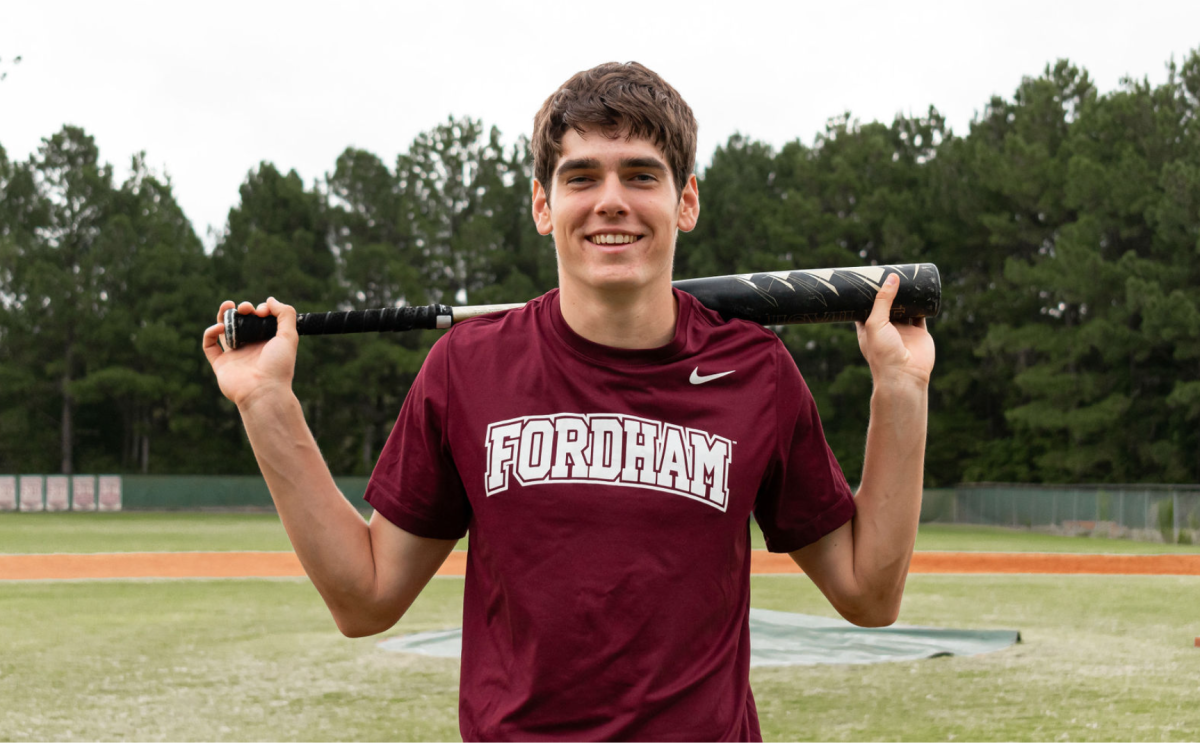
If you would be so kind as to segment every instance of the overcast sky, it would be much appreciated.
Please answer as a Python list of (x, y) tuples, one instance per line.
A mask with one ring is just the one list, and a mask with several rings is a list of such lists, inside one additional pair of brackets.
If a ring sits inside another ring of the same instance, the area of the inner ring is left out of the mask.
[(264, 160), (298, 172), (309, 184), (330, 170), (348, 145), (370, 150), (391, 166), (416, 135), (451, 115), (476, 117), (500, 128), (508, 142), (531, 131), (533, 114), (545, 98), (572, 73), (605, 61), (638, 60), (659, 72), (686, 97), (700, 120), (699, 166), (735, 131), (778, 146), (798, 138), (809, 144), (830, 117), (847, 110), (863, 121), (891, 121), (896, 112), (922, 114), (933, 103), (962, 135), (993, 94), (1010, 97), (1021, 80), (1063, 56), (1089, 71), (1102, 92), (1114, 90), (1125, 75), (1165, 82), (1167, 62), (1200, 47), (1200, 2), (875, 2), (773, 3), (744, 0), (721, 2), (421, 2), (70, 2), (0, 0), (0, 108), (0, 142), (12, 160), (24, 159), (67, 122), (85, 128), (123, 180), (132, 154), (144, 150), (153, 169), (171, 176), (177, 199), (209, 247), (208, 227), (221, 229), (248, 171)]

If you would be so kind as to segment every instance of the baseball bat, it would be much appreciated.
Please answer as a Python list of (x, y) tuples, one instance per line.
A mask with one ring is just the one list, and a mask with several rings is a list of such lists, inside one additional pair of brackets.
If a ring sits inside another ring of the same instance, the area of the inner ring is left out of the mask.
[[(931, 263), (910, 264), (782, 271), (721, 276), (674, 281), (672, 286), (695, 296), (701, 303), (727, 320), (741, 319), (765, 325), (773, 325), (863, 321), (869, 315), (877, 292), (888, 275), (898, 274), (900, 282), (890, 318), (896, 320), (937, 316), (940, 309), (941, 287), (939, 269)], [(453, 307), (440, 304), (339, 312), (298, 314), (297, 328), (299, 335), (317, 335), (449, 328), (453, 323), (480, 315), (523, 307), (524, 303)], [(272, 315), (264, 318), (230, 309), (224, 315), (226, 346), (231, 349), (271, 338), (276, 334), (276, 320)]]

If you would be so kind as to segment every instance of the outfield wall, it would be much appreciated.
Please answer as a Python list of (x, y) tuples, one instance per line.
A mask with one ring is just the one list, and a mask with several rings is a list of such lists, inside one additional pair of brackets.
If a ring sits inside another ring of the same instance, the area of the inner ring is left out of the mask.
[[(232, 476), (80, 475), (74, 476), (0, 475), (0, 511), (118, 511), (255, 509), (274, 510), (274, 505), (262, 476)], [(336, 485), (353, 505), (368, 508), (362, 500), (368, 481), (368, 477), (335, 477)]]

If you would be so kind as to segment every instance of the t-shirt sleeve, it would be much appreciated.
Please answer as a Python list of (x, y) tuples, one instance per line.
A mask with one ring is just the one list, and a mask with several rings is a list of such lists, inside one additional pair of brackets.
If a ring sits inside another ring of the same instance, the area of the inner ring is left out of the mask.
[(846, 523), (856, 513), (853, 496), (845, 477), (824, 436), (816, 404), (794, 361), (782, 344), (778, 342), (776, 352), (777, 382), (777, 442), (768, 467), (768, 474), (757, 496), (755, 517), (763, 532), (767, 547), (772, 552), (791, 552), (814, 542)]
[(457, 540), (465, 535), (471, 518), (471, 507), (451, 453), (447, 431), (450, 395), (449, 358), (449, 334), (445, 334), (434, 344), (406, 397), (395, 425), (384, 447), (369, 481), (364, 498), (378, 512), (401, 529), (421, 537)]

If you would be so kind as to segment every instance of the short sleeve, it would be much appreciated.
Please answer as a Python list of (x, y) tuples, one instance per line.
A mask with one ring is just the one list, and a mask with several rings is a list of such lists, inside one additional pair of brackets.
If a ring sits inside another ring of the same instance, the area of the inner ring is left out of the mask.
[(777, 441), (769, 463), (766, 477), (756, 499), (755, 517), (763, 532), (768, 550), (778, 553), (790, 552), (815, 542), (851, 519), (855, 512), (853, 496), (845, 477), (824, 436), (816, 404), (794, 361), (782, 344), (778, 343), (776, 352), (778, 417)]
[(457, 540), (465, 535), (471, 518), (471, 507), (450, 450), (447, 433), (449, 390), (448, 333), (434, 344), (406, 397), (395, 425), (382, 451), (368, 484), (364, 498), (378, 512), (399, 528), (421, 537)]

